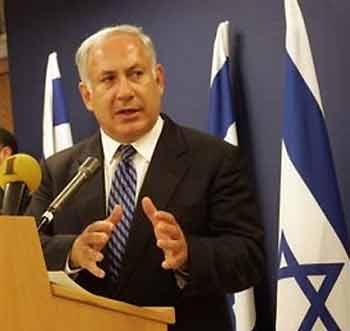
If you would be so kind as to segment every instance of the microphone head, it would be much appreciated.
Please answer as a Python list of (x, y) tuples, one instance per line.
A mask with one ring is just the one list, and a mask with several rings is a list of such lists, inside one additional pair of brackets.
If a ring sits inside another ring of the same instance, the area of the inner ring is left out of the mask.
[(35, 191), (39, 186), (41, 182), (41, 169), (39, 164), (36, 159), (26, 154), (19, 153), (9, 157), (1, 164), (0, 169), (0, 186), (4, 189), (8, 183), (18, 182), (22, 182), (26, 184), (30, 192)]
[(79, 167), (78, 172), (82, 172), (88, 177), (89, 177), (94, 174), (97, 169), (99, 168), (100, 164), (99, 160), (97, 158), (89, 156), (85, 160)]

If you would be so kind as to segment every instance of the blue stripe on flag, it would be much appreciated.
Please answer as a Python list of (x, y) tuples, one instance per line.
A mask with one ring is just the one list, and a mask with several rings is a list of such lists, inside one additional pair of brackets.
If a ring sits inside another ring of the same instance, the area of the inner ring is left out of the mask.
[(53, 93), (53, 122), (54, 126), (56, 126), (64, 123), (68, 123), (69, 121), (67, 114), (65, 110), (65, 103), (63, 93), (62, 82), (60, 78), (57, 78), (52, 80)]
[(230, 125), (234, 123), (236, 119), (234, 114), (232, 88), (230, 79), (229, 64), (229, 59), (227, 58), (224, 64), (219, 71), (215, 77), (213, 81), (212, 85), (210, 89), (210, 108), (208, 120), (209, 132), (223, 139), (226, 135), (228, 129)]
[(348, 252), (349, 240), (342, 210), (340, 197), (334, 168), (331, 156), (331, 150), (328, 138), (327, 131), (323, 115), (316, 101), (305, 82), (292, 61), (287, 55), (286, 76), (285, 101), (284, 105), (285, 113), (285, 123), (283, 133), (286, 147), (289, 155), (294, 165), (309, 188), (337, 234), (347, 252)]

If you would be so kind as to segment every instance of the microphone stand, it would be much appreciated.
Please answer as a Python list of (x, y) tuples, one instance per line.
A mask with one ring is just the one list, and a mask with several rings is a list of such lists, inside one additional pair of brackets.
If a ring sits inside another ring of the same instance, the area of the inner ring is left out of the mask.
[(40, 222), (38, 226), (38, 231), (40, 232), (44, 226), (52, 222), (54, 218), (55, 214), (75, 192), (79, 189), (81, 185), (93, 175), (99, 167), (99, 163), (98, 159), (92, 157), (88, 157), (79, 168), (78, 172), (62, 191), (58, 194), (54, 200), (49, 206), (42, 216)]

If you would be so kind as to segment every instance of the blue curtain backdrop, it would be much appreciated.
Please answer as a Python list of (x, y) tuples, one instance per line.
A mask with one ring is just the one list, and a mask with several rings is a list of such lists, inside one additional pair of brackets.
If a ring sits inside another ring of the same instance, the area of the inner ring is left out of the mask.
[[(74, 142), (78, 141), (96, 130), (94, 118), (84, 109), (77, 90), (78, 76), (74, 64), (74, 53), (81, 40), (98, 28), (117, 23), (129, 23), (142, 26), (155, 40), (160, 60), (165, 66), (167, 82), (164, 110), (179, 122), (206, 131), (207, 127), (209, 81), (211, 64), (212, 49), (217, 23), (229, 19), (231, 23), (234, 50), (235, 90), (242, 112), (238, 114), (240, 126), (240, 145), (247, 156), (259, 204), (261, 217), (266, 229), (266, 253), (267, 259), (264, 281), (257, 289), (257, 330), (274, 331), (275, 292), (276, 282), (280, 161), (282, 118), (284, 39), (285, 27), (283, 1), (231, 0), (204, 1), (200, 0), (180, 0), (176, 1), (150, 0), (142, 2), (136, 0), (124, 1), (109, 0), (99, 1), (52, 1), (38, 0), (25, 7), (20, 0), (6, 1), (6, 8), (10, 63), (10, 72), (16, 133), (21, 150), (37, 157), (41, 157), (42, 113), (47, 55), (54, 50), (58, 52), (67, 106), (69, 110)], [(350, 119), (348, 100), (350, 81), (350, 47), (348, 40), (350, 5), (349, 0), (300, 0), (309, 34), (324, 105), (326, 111), (328, 128), (346, 214), (350, 215), (350, 154), (348, 150)]]

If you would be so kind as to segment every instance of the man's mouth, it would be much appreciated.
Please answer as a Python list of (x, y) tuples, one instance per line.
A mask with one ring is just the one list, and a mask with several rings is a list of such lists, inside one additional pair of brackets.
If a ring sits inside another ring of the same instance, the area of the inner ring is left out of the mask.
[(119, 115), (131, 115), (136, 113), (140, 110), (136, 108), (126, 108), (124, 109), (120, 109), (116, 111), (116, 114)]

